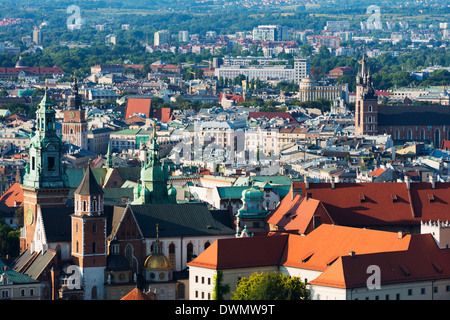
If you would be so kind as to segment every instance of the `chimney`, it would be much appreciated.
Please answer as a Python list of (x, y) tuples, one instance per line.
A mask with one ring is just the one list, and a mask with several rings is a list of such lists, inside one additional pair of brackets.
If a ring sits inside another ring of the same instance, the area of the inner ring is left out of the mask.
[(435, 182), (434, 175), (432, 174), (429, 179), (429, 180), (431, 184), (432, 189), (435, 189)]
[(304, 179), (306, 191), (307, 190), (309, 189), (309, 180), (307, 176), (305, 174)]
[(331, 188), (334, 189), (335, 189), (335, 178), (333, 177), (331, 177)]
[(402, 239), (403, 237), (403, 233), (404, 232), (400, 231), (398, 233), (398, 239)]
[(292, 200), (294, 199), (296, 195), (301, 195), (302, 193), (302, 188), (297, 188), (293, 186), (295, 185), (292, 185), (292, 197), (291, 201)]
[(406, 174), (404, 179), (406, 184), (407, 190), (411, 189), (410, 188), (410, 182), (409, 175), (408, 177)]
[(355, 251), (350, 251), (349, 254), (349, 256), (354, 257), (355, 257), (356, 254)]

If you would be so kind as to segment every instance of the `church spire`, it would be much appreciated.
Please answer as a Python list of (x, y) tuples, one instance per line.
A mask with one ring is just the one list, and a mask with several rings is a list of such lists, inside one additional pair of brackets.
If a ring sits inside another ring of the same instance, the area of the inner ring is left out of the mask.
[(81, 108), (81, 97), (79, 93), (78, 82), (76, 77), (74, 74), (74, 79), (72, 85), (71, 92), (67, 100), (67, 106), (69, 110), (80, 110)]
[(106, 156), (106, 168), (112, 168), (112, 161), (111, 146), (110, 142), (108, 142), (108, 146)]
[(24, 185), (35, 188), (47, 188), (68, 187), (68, 182), (63, 163), (62, 165), (63, 144), (61, 139), (58, 135), (56, 131), (55, 111), (49, 102), (47, 96), (47, 88), (36, 112), (36, 126), (34, 136), (30, 139), (29, 150), (30, 162), (27, 166), (23, 181)]

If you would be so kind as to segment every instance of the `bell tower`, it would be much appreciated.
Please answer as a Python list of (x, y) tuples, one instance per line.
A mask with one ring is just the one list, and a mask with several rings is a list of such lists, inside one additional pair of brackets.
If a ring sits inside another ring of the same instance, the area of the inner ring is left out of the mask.
[(27, 249), (34, 251), (33, 242), (38, 206), (43, 207), (52, 207), (65, 206), (67, 201), (69, 192), (68, 180), (63, 163), (62, 165), (63, 145), (61, 138), (57, 135), (55, 127), (55, 111), (51, 105), (47, 102), (47, 89), (43, 98), (38, 106), (36, 113), (36, 128), (30, 140), (29, 149), (29, 162), (26, 164), (22, 187), (24, 195), (24, 226), (21, 234), (20, 243), (21, 252)]
[(62, 133), (63, 141), (67, 142), (82, 148), (87, 149), (87, 123), (86, 118), (85, 111), (82, 107), (81, 95), (79, 94), (78, 83), (76, 78), (74, 78), (71, 93), (68, 97), (67, 102), (67, 109), (63, 111), (64, 116), (64, 120), (62, 124)]
[(72, 243), (71, 253), (73, 262), (78, 266), (82, 277), (82, 286), (84, 290), (86, 300), (104, 299), (104, 271), (106, 267), (107, 261), (106, 224), (106, 217), (104, 213), (103, 191), (96, 181), (91, 169), (88, 166), (82, 181), (80, 185), (74, 193), (74, 214), (71, 215)]
[(173, 187), (168, 190), (167, 180), (168, 182), (168, 173), (167, 164), (161, 161), (160, 156), (159, 144), (156, 141), (156, 129), (154, 123), (153, 128), (153, 133), (149, 145), (142, 147), (140, 151), (140, 158), (142, 165), (140, 176), (140, 184), (134, 188), (134, 199), (132, 204), (166, 203), (176, 203), (176, 191)]
[(366, 62), (365, 56), (364, 54), (361, 63), (361, 68), (356, 78), (356, 90), (355, 117), (355, 135), (378, 135), (378, 98), (372, 83), (371, 74)]

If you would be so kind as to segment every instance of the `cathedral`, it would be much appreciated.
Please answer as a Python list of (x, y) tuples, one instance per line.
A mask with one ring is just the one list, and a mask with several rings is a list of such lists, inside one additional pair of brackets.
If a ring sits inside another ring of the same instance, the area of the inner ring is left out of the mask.
[[(104, 191), (95, 178), (89, 165), (85, 170), (80, 184), (73, 188), (69, 185), (67, 172), (62, 162), (65, 141), (56, 134), (54, 107), (48, 104), (46, 92), (36, 111), (36, 127), (29, 146), (30, 160), (25, 169), (22, 187), (24, 194), (24, 225), (21, 230), (20, 241), (21, 253), (10, 268), (41, 282), (41, 298), (49, 300), (118, 300), (137, 287), (155, 299), (188, 299), (188, 276), (186, 264), (197, 256), (217, 239), (235, 237), (233, 224), (227, 211), (208, 209), (207, 205), (196, 203), (176, 203), (176, 189), (168, 185), (168, 166), (161, 160), (155, 132), (149, 142), (141, 147), (141, 164), (140, 177), (134, 192), (134, 198), (125, 205), (105, 205)], [(81, 115), (85, 111), (74, 93), (70, 98), (66, 112), (77, 114), (73, 122), (64, 120), (67, 125), (84, 126)], [(77, 130), (78, 136), (82, 136), (82, 130)]]
[(432, 143), (435, 148), (440, 148), (444, 140), (450, 140), (450, 109), (448, 105), (433, 104), (427, 105), (421, 105), (413, 104), (406, 98), (403, 105), (383, 105), (379, 104), (377, 95), (372, 82), (372, 77), (365, 57), (363, 57), (360, 69), (356, 78), (355, 129), (355, 135), (380, 135), (384, 134), (391, 135), (394, 141), (427, 141)]

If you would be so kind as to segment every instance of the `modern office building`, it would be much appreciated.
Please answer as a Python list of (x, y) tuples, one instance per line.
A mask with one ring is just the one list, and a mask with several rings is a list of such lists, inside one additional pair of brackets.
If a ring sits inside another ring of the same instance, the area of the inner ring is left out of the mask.
[(253, 31), (253, 41), (285, 41), (287, 38), (287, 31), (284, 27), (276, 25), (261, 25), (259, 26), (254, 28)]
[(294, 81), (299, 84), (303, 78), (305, 78), (309, 77), (310, 73), (310, 61), (309, 57), (307, 58), (295, 58), (294, 61), (294, 71), (295, 77)]
[(285, 81), (290, 82), (294, 81), (295, 77), (295, 69), (289, 66), (279, 65), (262, 66), (258, 65), (259, 66), (223, 66), (219, 68), (215, 69), (215, 75), (218, 79), (219, 77), (233, 79), (240, 75), (245, 75), (250, 82), (253, 79), (262, 81), (275, 80)]
[(170, 35), (169, 31), (165, 30), (163, 30), (155, 32), (154, 37), (154, 44), (155, 46), (159, 46), (165, 44), (169, 44), (170, 40)]
[(178, 34), (178, 41), (181, 42), (188, 42), (189, 40), (189, 31), (179, 31)]

